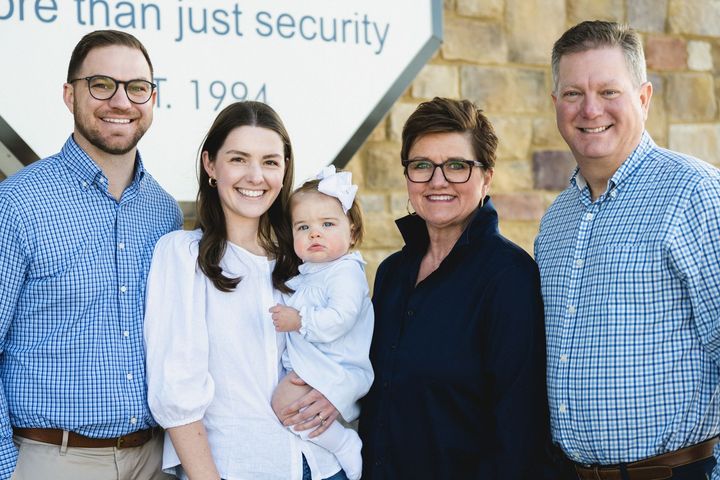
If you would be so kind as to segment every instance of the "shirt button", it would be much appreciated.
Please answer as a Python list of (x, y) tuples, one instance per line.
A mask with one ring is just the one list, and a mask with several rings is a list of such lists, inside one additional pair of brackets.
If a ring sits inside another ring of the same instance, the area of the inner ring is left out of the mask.
[(133, 379), (133, 375), (132, 373), (128, 373), (126, 376), (127, 380), (131, 380)]
[(575, 266), (578, 268), (582, 268), (584, 264), (584, 261), (581, 259), (577, 259), (575, 262)]
[(385, 381), (384, 383), (383, 381), (383, 388), (387, 389), (389, 385), (389, 382)]
[(127, 291), (127, 287), (124, 285), (120, 287), (120, 292), (125, 293)]
[(124, 332), (123, 330), (123, 336), (125, 337), (129, 337), (129, 331), (125, 330)]
[(567, 354), (561, 354), (560, 357), (560, 361), (564, 363), (568, 361), (568, 357)]
[(588, 213), (585, 216), (585, 218), (587, 221), (591, 221), (593, 219), (594, 215), (593, 213)]
[(414, 311), (412, 310), (408, 310), (407, 313), (408, 316), (412, 316), (414, 315)]
[(86, 188), (88, 187), (88, 183), (87, 181), (83, 181), (82, 184), (83, 187)]
[(568, 313), (572, 315), (576, 313), (576, 307), (574, 305), (570, 305), (569, 307), (568, 305)]
[(396, 344), (392, 344), (391, 346), (391, 350), (396, 350), (397, 346)]
[(125, 248), (125, 244), (123, 242), (119, 242), (118, 245), (118, 249), (123, 250)]
[(130, 418), (130, 423), (134, 425), (137, 423), (137, 418), (133, 416), (133, 417)]
[(559, 409), (560, 413), (566, 413), (567, 411), (567, 406), (563, 403), (564, 404), (560, 404)]
[(617, 192), (616, 190), (612, 190), (609, 194), (611, 198), (615, 198), (617, 196)]

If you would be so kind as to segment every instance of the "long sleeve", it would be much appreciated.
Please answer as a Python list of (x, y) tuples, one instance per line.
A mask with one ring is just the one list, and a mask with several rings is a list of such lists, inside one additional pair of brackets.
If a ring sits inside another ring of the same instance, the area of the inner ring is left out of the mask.
[(353, 261), (342, 262), (330, 272), (326, 279), (327, 296), (328, 301), (326, 306), (304, 306), (299, 309), (302, 320), (302, 326), (299, 332), (309, 341), (315, 343), (328, 343), (336, 340), (344, 335), (353, 328), (363, 308), (363, 304), (369, 293), (366, 279), (362, 270), (355, 265)]
[(149, 406), (156, 421), (165, 428), (189, 424), (202, 418), (214, 395), (214, 383), (208, 368), (208, 334), (205, 315), (206, 286), (203, 275), (196, 266), (198, 246), (195, 232), (175, 232), (162, 237), (156, 245), (148, 279), (146, 304), (145, 331)]
[(359, 414), (359, 399), (367, 393), (374, 378), (369, 358), (369, 351), (374, 323), (374, 317), (366, 278), (362, 266), (363, 260), (357, 252), (337, 261), (334, 265), (293, 279), (298, 292), (289, 299), (289, 304), (300, 311), (303, 326), (299, 332), (292, 332), (288, 335), (287, 354), (290, 363), (299, 376), (326, 396), (346, 420), (353, 421)]
[(671, 261), (677, 275), (681, 277), (687, 289), (692, 307), (692, 318), (704, 348), (711, 356), (716, 364), (720, 363), (720, 180), (714, 178), (701, 181), (690, 197), (681, 217), (673, 232), (669, 248)]
[[(491, 434), (494, 439), (495, 454), (486, 457), (488, 478), (525, 479), (535, 472), (539, 479), (539, 462), (549, 437), (548, 428), (549, 424), (545, 388), (545, 354), (543, 312), (538, 273), (534, 263), (528, 262), (507, 269), (492, 281), (492, 297), (489, 315), (491, 322), (486, 346), (488, 371), (491, 385), (491, 405), (494, 430)], [(526, 452), (519, 461), (517, 451)]]
[[(20, 220), (14, 207), (0, 197), (0, 353), (4, 353), (7, 333), (14, 318), (19, 297), (28, 270), (28, 260), (25, 253), (29, 251), (27, 243), (20, 227)], [(0, 479), (7, 479), (11, 476), (16, 464), (18, 452), (12, 441), (12, 427), (10, 423), (8, 405), (4, 387), (0, 383)]]

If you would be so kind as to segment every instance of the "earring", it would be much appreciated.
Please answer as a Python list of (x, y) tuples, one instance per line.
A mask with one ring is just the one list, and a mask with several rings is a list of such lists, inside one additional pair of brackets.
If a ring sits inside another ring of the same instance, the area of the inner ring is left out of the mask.
[(413, 206), (412, 205), (409, 198), (408, 198), (406, 206), (406, 209), (409, 215), (416, 215), (416, 210), (415, 212), (414, 207), (412, 211), (409, 209)]
[(208, 183), (210, 187), (214, 188), (217, 186), (217, 182), (215, 178), (211, 177), (208, 178)]

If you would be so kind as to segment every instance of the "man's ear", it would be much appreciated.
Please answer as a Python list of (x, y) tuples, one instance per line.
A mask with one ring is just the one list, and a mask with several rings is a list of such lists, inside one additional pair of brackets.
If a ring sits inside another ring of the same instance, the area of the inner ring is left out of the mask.
[(70, 112), (74, 114), (74, 86), (68, 82), (63, 85), (63, 100), (66, 106)]

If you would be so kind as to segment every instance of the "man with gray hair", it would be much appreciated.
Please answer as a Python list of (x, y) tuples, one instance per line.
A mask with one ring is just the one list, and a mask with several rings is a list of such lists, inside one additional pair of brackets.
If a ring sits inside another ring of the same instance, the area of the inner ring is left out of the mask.
[(709, 479), (717, 462), (713, 453), (720, 430), (720, 171), (697, 159), (658, 147), (644, 129), (653, 89), (647, 79), (642, 43), (636, 31), (611, 22), (591, 21), (572, 26), (554, 45), (552, 59), (554, 89), (552, 93), (558, 128), (578, 163), (568, 188), (560, 194), (543, 218), (535, 245), (545, 306), (547, 343), (547, 379), (553, 441), (573, 463), (572, 479)]

